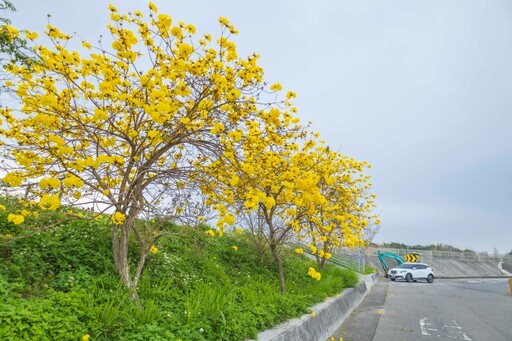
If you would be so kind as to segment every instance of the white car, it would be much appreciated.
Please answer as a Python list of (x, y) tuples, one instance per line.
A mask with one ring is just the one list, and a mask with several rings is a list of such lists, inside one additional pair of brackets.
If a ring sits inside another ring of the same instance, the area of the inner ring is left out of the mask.
[(435, 276), (432, 268), (426, 264), (422, 263), (406, 263), (408, 262), (402, 264), (397, 267), (393, 268), (388, 271), (388, 277), (393, 281), (403, 279), (408, 282), (415, 281), (419, 279), (424, 279), (429, 283), (433, 283)]

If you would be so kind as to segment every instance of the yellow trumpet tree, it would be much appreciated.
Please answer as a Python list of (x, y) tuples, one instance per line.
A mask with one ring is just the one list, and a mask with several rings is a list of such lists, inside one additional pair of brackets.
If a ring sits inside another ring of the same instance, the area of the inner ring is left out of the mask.
[(306, 207), (307, 212), (301, 215), (303, 224), (309, 227), (305, 230), (306, 234), (301, 235), (302, 239), (309, 242), (310, 252), (316, 256), (319, 269), (324, 268), (327, 261), (331, 256), (334, 249), (344, 246), (352, 248), (363, 244), (362, 232), (368, 225), (368, 221), (375, 219), (371, 212), (374, 207), (374, 195), (368, 193), (371, 184), (369, 182), (370, 177), (363, 174), (364, 168), (371, 166), (366, 162), (360, 162), (324, 146), (320, 145), (310, 153), (310, 161), (313, 166), (312, 170), (319, 178), (317, 183), (320, 192), (326, 200), (315, 207)]
[[(211, 200), (219, 203), (219, 211), (233, 212), (229, 217), (233, 220), (241, 213), (250, 214), (254, 212), (265, 227), (257, 229), (266, 239), (266, 243), (277, 269), (281, 291), (286, 292), (286, 286), (282, 255), (282, 249), (293, 233), (300, 233), (303, 226), (299, 222), (298, 212), (304, 207), (314, 207), (325, 201), (317, 186), (318, 176), (310, 170), (309, 151), (314, 145), (317, 134), (311, 134), (306, 127), (301, 126), (298, 119), (294, 114), (294, 109), (287, 100), (288, 107), (281, 110), (274, 108), (260, 112), (260, 120), (247, 122), (245, 131), (240, 136), (239, 146), (234, 148), (229, 157), (230, 162), (225, 164), (218, 162), (205, 167), (204, 175), (213, 178), (218, 184), (211, 190)], [(295, 95), (289, 92), (286, 97), (290, 98)], [(227, 222), (222, 220), (218, 221), (221, 226)], [(312, 138), (306, 141), (308, 135)]]
[[(111, 213), (113, 255), (115, 266), (123, 282), (134, 296), (146, 260), (158, 235), (138, 223), (138, 218), (151, 218), (180, 190), (193, 186), (198, 168), (209, 164), (222, 165), (224, 159), (229, 160), (241, 133), (263, 114), (257, 101), (264, 86), (262, 68), (257, 65), (258, 55), (238, 58), (235, 45), (229, 38), (238, 32), (225, 18), (219, 18), (223, 34), (214, 42), (209, 34), (196, 38), (194, 25), (173, 21), (169, 15), (158, 12), (154, 4), (149, 3), (149, 19), (138, 10), (124, 15), (110, 5), (111, 23), (107, 26), (111, 34), (111, 45), (108, 49), (101, 40), (96, 48), (86, 41), (81, 42), (86, 54), (66, 48), (74, 38), (49, 24), (45, 32), (53, 46), (35, 45), (34, 50), (41, 61), (30, 68), (12, 63), (7, 69), (17, 80), (9, 85), (15, 88), (20, 105), (0, 110), (2, 141), (6, 175), (2, 181), (15, 188), (24, 188), (41, 209), (56, 210), (60, 205), (84, 204), (88, 199), (96, 204), (96, 210)], [(133, 234), (138, 243), (138, 259), (128, 261), (129, 237)], [(232, 218), (227, 211), (220, 209), (220, 220), (230, 223)], [(27, 39), (35, 41), (36, 33), (25, 32)], [(184, 208), (176, 207), (174, 211), (177, 217)], [(278, 139), (277, 134), (267, 137)]]

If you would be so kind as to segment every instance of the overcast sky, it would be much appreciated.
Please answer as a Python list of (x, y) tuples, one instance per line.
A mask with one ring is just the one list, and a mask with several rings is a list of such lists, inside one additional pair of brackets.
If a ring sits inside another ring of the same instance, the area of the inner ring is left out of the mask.
[[(310, 121), (331, 147), (373, 165), (371, 172), (382, 224), (375, 241), (414, 244), (446, 243), (461, 248), (492, 252), (495, 247), (502, 253), (509, 252), (512, 246), (512, 0), (440, 0), (436, 1), (378, 0), (327, 1), (281, 0), (239, 1), (231, 0), (154, 0), (160, 11), (196, 26), (199, 33), (220, 34), (217, 17), (225, 16), (241, 31), (236, 40), (240, 56), (259, 52), (266, 80), (270, 82), (280, 81), (286, 89), (296, 90), (299, 115), (303, 121)], [(14, 0), (18, 12), (12, 17), (15, 27), (43, 32), (50, 12), (52, 23), (66, 33), (76, 33), (94, 43), (101, 34), (108, 35), (105, 26), (108, 21), (107, 1)], [(147, 13), (147, 1), (110, 1), (122, 11), (140, 9)]]

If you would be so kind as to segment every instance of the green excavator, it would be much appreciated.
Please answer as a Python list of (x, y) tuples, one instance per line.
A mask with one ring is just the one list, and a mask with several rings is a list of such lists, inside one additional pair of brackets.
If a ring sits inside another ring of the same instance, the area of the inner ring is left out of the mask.
[[(390, 258), (395, 260), (398, 264), (399, 265), (405, 262), (401, 257), (393, 253), (389, 252), (385, 252), (377, 251), (377, 255), (385, 272), (385, 276), (387, 279), (388, 275), (389, 267), (385, 259), (386, 258)], [(413, 252), (411, 253), (407, 253), (406, 256), (406, 260), (409, 262), (417, 262), (419, 261), (421, 257), (421, 253)]]
[(385, 252), (377, 251), (377, 255), (385, 273), (385, 277), (387, 278), (388, 276), (389, 267), (385, 259), (386, 258), (390, 258), (395, 260), (398, 262), (398, 266), (399, 265), (405, 262), (402, 258), (395, 254), (390, 252)]

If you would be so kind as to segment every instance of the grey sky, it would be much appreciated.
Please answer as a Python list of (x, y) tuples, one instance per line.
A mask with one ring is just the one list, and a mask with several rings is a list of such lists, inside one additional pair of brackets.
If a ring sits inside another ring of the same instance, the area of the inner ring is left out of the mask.
[[(280, 81), (285, 87), (298, 93), (296, 102), (301, 120), (310, 121), (333, 148), (373, 164), (371, 172), (383, 225), (375, 241), (384, 242), (396, 241), (413, 244), (447, 243), (462, 248), (506, 252), (512, 249), (512, 7), (510, 0), (453, 1), (363, 0), (341, 1), (268, 0), (248, 2), (231, 0), (154, 1), (160, 11), (195, 25), (200, 33), (219, 34), (218, 16), (225, 16), (241, 31), (236, 40), (240, 56), (258, 51), (269, 82)], [(41, 32), (46, 25), (48, 12), (52, 14), (51, 22), (65, 32), (75, 32), (94, 43), (100, 34), (108, 35), (104, 27), (108, 20), (107, 1), (16, 0), (15, 5), (18, 10), (12, 21), (16, 26)], [(110, 1), (121, 10), (147, 9), (146, 1)]]

